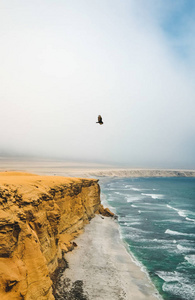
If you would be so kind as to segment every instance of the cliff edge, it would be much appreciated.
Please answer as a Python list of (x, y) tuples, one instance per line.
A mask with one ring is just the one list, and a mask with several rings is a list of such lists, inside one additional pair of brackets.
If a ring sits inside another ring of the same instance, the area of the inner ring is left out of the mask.
[(8, 172), (0, 173), (0, 300), (14, 300), (18, 299), (33, 300), (54, 300), (52, 285), (52, 275), (58, 267), (60, 261), (65, 253), (74, 248), (74, 244), (70, 241), (81, 232), (84, 226), (97, 213), (105, 213), (100, 201), (100, 189), (98, 184), (98, 180), (92, 179), (69, 178), (54, 176), (39, 176), (26, 173)]

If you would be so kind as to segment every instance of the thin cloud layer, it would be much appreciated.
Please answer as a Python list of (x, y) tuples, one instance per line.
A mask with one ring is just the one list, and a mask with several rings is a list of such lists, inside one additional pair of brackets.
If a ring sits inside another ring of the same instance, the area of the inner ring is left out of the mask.
[[(33, 155), (60, 157), (79, 160), (109, 162), (137, 167), (174, 167), (195, 168), (194, 147), (195, 124), (194, 119), (195, 103), (193, 98), (195, 90), (192, 79), (194, 75), (194, 24), (192, 16), (193, 10), (189, 13), (186, 8), (183, 16), (181, 8), (184, 2), (173, 1), (171, 6), (165, 1), (145, 1), (74, 1), (20, 1), (20, 5), (11, 0), (1, 2), (0, 32), (2, 44), (0, 49), (1, 77), (0, 99), (1, 103), (0, 117), (1, 151)], [(178, 12), (177, 17), (186, 20), (185, 34), (180, 29), (175, 36), (170, 20), (176, 18), (176, 9)], [(102, 114), (104, 125), (96, 124), (98, 114)]]

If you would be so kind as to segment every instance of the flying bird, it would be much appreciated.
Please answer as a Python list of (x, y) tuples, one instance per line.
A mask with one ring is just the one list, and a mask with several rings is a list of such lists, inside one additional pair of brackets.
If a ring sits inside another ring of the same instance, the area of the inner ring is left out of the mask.
[(99, 123), (101, 126), (103, 123), (101, 115), (98, 115), (98, 122), (95, 123)]

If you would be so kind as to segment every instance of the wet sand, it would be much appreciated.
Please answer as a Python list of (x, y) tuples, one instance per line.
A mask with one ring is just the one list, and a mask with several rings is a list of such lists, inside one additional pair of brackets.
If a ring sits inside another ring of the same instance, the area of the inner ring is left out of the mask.
[(75, 240), (77, 246), (74, 251), (67, 253), (65, 257), (70, 267), (65, 270), (61, 279), (62, 283), (66, 283), (64, 290), (66, 293), (70, 292), (71, 288), (77, 284), (80, 286), (80, 293), (82, 289), (82, 297), (74, 298), (72, 299), (107, 300), (143, 300), (141, 299), (155, 300), (159, 298), (158, 293), (150, 281), (145, 272), (143, 272), (139, 266), (134, 263), (126, 249), (120, 238), (117, 221), (111, 218), (98, 215), (85, 227), (85, 232)]

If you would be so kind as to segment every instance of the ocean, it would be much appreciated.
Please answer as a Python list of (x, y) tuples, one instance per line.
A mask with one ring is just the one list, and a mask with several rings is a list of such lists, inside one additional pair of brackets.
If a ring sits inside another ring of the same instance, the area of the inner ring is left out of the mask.
[(103, 178), (100, 181), (103, 204), (109, 206), (112, 211), (116, 213), (120, 227), (121, 236), (129, 250), (140, 264), (147, 272), (163, 299), (168, 300), (195, 300), (195, 178), (179, 177), (173, 177), (171, 178)]

